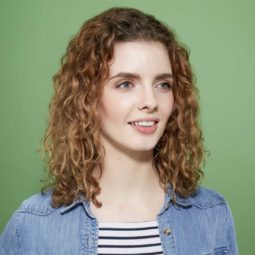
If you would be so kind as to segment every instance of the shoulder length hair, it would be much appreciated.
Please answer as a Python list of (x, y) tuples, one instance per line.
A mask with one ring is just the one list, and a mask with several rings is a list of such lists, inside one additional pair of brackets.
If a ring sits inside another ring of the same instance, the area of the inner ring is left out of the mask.
[(200, 166), (205, 154), (202, 132), (199, 126), (199, 119), (198, 90), (197, 90), (189, 61), (189, 51), (177, 41), (172, 30), (153, 16), (133, 8), (111, 8), (85, 22), (78, 33), (69, 42), (66, 53), (61, 59), (61, 68), (53, 77), (54, 94), (49, 107), (50, 111), (48, 125), (44, 135), (42, 149), (49, 174), (49, 184), (42, 191), (49, 187), (53, 187), (52, 197), (53, 207), (71, 204), (79, 193), (91, 200), (95, 206), (101, 207), (102, 203), (98, 201), (96, 197), (100, 192), (100, 186), (93, 174), (96, 167), (102, 175), (102, 159), (104, 155), (104, 149), (100, 141), (100, 121), (96, 109), (99, 102), (102, 90), (102, 84), (109, 75), (109, 68), (108, 63), (112, 59), (115, 42), (127, 42), (140, 40), (148, 42), (160, 42), (165, 46), (171, 63), (173, 75), (173, 83), (174, 107), (164, 132), (158, 143), (153, 150), (153, 163), (159, 175), (160, 181), (166, 191), (168, 184), (172, 185), (173, 195), (177, 194), (183, 197), (188, 197), (195, 191), (200, 179), (204, 174)]

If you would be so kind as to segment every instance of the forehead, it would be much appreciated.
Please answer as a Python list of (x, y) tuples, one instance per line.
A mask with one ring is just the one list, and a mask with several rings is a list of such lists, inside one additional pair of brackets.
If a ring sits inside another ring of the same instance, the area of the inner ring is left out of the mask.
[(131, 72), (145, 74), (155, 74), (167, 72), (171, 72), (171, 65), (169, 57), (167, 50), (164, 45), (158, 42), (153, 42), (136, 41), (132, 42), (119, 42), (114, 45), (114, 52), (113, 57), (109, 64), (110, 74), (111, 76), (119, 72)]

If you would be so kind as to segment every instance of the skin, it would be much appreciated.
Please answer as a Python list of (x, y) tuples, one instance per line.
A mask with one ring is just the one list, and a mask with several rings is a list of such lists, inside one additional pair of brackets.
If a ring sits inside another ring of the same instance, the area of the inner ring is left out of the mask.
[[(103, 94), (98, 108), (102, 124), (101, 140), (106, 151), (106, 155), (103, 164), (103, 174), (99, 182), (101, 190), (98, 200), (102, 202), (103, 206), (99, 209), (91, 205), (92, 213), (101, 221), (117, 221), (152, 220), (160, 210), (163, 205), (165, 195), (163, 190), (160, 186), (158, 176), (153, 166), (153, 150), (163, 133), (170, 115), (173, 109), (174, 101), (173, 93), (171, 88), (172, 84), (172, 73), (171, 64), (166, 50), (161, 43), (136, 41), (134, 42), (124, 42), (115, 44), (114, 49), (114, 56), (109, 64), (110, 72), (109, 77), (103, 85)], [(133, 128), (128, 122), (132, 121), (139, 118), (146, 118), (149, 117), (155, 117), (160, 119), (156, 132), (152, 134), (142, 134)], [(156, 79), (160, 74), (168, 74), (165, 78)], [(122, 75), (119, 73), (128, 73), (133, 75)]]

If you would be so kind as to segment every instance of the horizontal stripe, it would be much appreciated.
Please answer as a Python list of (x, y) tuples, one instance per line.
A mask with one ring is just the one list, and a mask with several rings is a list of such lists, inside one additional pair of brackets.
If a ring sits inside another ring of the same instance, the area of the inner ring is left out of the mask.
[(99, 239), (119, 239), (117, 240), (126, 239), (141, 239), (152, 238), (160, 236), (158, 235), (149, 235), (147, 236), (125, 236), (121, 237), (117, 236), (99, 236)]
[(109, 228), (105, 227), (101, 228), (100, 226), (99, 230), (108, 231), (114, 230), (117, 231), (121, 231), (123, 230), (128, 231), (143, 230), (158, 229), (158, 228), (157, 226), (153, 227), (155, 226), (151, 227), (147, 227), (139, 228), (141, 227), (137, 228), (112, 228), (114, 227)]
[(110, 248), (108, 247), (117, 248), (131, 248), (129, 247), (133, 248), (144, 247), (159, 246), (162, 244), (160, 243), (151, 243), (153, 244), (149, 244), (135, 245), (136, 244), (132, 245), (98, 245), (99, 248)]
[(150, 255), (163, 254), (162, 249), (161, 242), (159, 234), (158, 225), (157, 221), (146, 221), (142, 222), (125, 222), (99, 223), (98, 247), (97, 254), (100, 255), (122, 255), (126, 254), (133, 255)]
[[(160, 239), (158, 236), (157, 238), (145, 239), (133, 239), (121, 240), (121, 244), (126, 245), (140, 245), (154, 243), (160, 243)], [(109, 244), (109, 241), (110, 240), (106, 239), (99, 239), (98, 241), (98, 245), (105, 245)], [(112, 239), (110, 242), (113, 245), (118, 245), (120, 242), (120, 240)]]
[(130, 236), (142, 236), (157, 235), (159, 234), (158, 229), (155, 229), (151, 230), (145, 230), (127, 231), (120, 230), (118, 231), (114, 230), (108, 231), (99, 231), (99, 236), (117, 236), (121, 237)]

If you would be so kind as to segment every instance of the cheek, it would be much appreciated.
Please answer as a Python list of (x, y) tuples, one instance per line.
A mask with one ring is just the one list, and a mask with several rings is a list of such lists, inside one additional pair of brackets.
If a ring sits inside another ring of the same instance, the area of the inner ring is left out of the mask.
[(118, 93), (120, 94), (114, 93), (110, 93), (105, 95), (102, 99), (101, 103), (102, 107), (101, 106), (103, 112), (109, 117), (114, 118), (114, 117), (119, 118), (119, 116), (122, 116), (122, 118), (126, 118), (125, 117), (133, 108), (136, 105), (137, 97), (136, 95), (129, 93), (124, 94)]
[(172, 94), (171, 99), (169, 102), (169, 108), (170, 114), (173, 110), (174, 104), (175, 99), (174, 101), (174, 97)]
[(107, 97), (102, 98), (100, 112), (101, 118), (105, 120), (119, 121), (122, 119), (124, 120), (129, 112), (131, 104), (130, 99), (131, 98), (127, 99), (126, 97), (122, 97), (118, 95), (115, 96)]
[(160, 106), (162, 111), (166, 116), (170, 116), (173, 110), (174, 102), (174, 98), (172, 93), (169, 97), (161, 98), (162, 99), (158, 102), (160, 102)]

